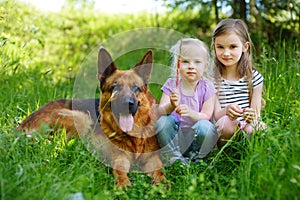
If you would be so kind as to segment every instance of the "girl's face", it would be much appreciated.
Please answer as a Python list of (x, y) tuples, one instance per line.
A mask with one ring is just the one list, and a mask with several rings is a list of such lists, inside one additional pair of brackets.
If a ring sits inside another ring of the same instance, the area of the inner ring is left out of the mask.
[(226, 33), (216, 37), (215, 39), (214, 46), (216, 55), (218, 60), (226, 67), (234, 67), (236, 68), (239, 61), (241, 57), (243, 52), (247, 51), (249, 47), (249, 41), (244, 44), (243, 44), (240, 38), (237, 34), (232, 32), (233, 33)]
[(190, 82), (194, 82), (199, 80), (203, 75), (206, 69), (207, 65), (207, 61), (205, 55), (207, 55), (206, 51), (205, 50), (202, 46), (190, 44), (186, 44), (181, 47), (182, 49), (180, 59), (180, 69), (179, 71), (182, 78)]

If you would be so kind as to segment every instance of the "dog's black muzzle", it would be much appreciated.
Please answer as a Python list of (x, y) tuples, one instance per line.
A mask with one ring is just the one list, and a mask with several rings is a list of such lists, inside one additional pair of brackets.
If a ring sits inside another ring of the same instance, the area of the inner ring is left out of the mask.
[(125, 115), (131, 114), (133, 117), (136, 113), (138, 108), (138, 103), (135, 99), (135, 98), (126, 97), (126, 98), (117, 99), (111, 103), (111, 108), (115, 116), (119, 116), (120, 112), (122, 114), (127, 114)]

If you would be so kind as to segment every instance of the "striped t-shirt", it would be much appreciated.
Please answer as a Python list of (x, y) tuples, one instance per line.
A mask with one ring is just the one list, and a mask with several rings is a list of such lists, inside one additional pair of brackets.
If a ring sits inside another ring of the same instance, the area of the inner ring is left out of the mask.
[[(236, 81), (230, 81), (223, 78), (221, 78), (220, 82), (216, 83), (215, 81), (215, 86), (218, 93), (220, 105), (221, 105), (221, 108), (225, 108), (228, 105), (233, 103), (237, 103), (241, 108), (242, 109), (249, 108), (249, 92), (247, 80), (244, 77)], [(257, 70), (252, 70), (252, 87), (255, 88), (263, 83), (264, 78), (263, 77)]]

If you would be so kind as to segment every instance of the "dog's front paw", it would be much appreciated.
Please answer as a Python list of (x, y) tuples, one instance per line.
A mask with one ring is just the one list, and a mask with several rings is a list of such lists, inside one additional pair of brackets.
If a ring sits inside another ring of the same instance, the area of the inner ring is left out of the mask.
[(124, 178), (126, 177), (120, 177), (116, 179), (115, 184), (118, 188), (125, 188), (129, 186), (133, 186), (132, 185), (128, 177)]
[(165, 173), (164, 173), (159, 170), (155, 171), (152, 175), (152, 184), (155, 185), (162, 183), (167, 183), (167, 179), (166, 178)]
[(163, 187), (166, 189), (171, 189), (171, 184), (166, 178), (164, 174), (163, 174), (159, 176), (157, 176), (152, 180), (152, 184), (155, 185), (163, 184)]

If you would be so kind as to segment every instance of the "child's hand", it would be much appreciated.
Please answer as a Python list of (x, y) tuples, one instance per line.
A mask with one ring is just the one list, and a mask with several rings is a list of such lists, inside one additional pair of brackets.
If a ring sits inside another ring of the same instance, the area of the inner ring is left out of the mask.
[(226, 109), (226, 115), (232, 120), (236, 120), (239, 116), (243, 114), (243, 111), (238, 104), (231, 104), (227, 106)]
[(244, 120), (248, 123), (251, 123), (256, 117), (256, 113), (254, 109), (252, 108), (247, 108), (243, 110), (243, 116)]
[(180, 115), (184, 117), (189, 117), (191, 114), (190, 115), (191, 111), (191, 110), (186, 104), (182, 104), (178, 106), (175, 111)]
[(170, 102), (172, 106), (177, 107), (179, 105), (180, 99), (180, 94), (178, 89), (174, 89), (171, 94), (170, 97)]

